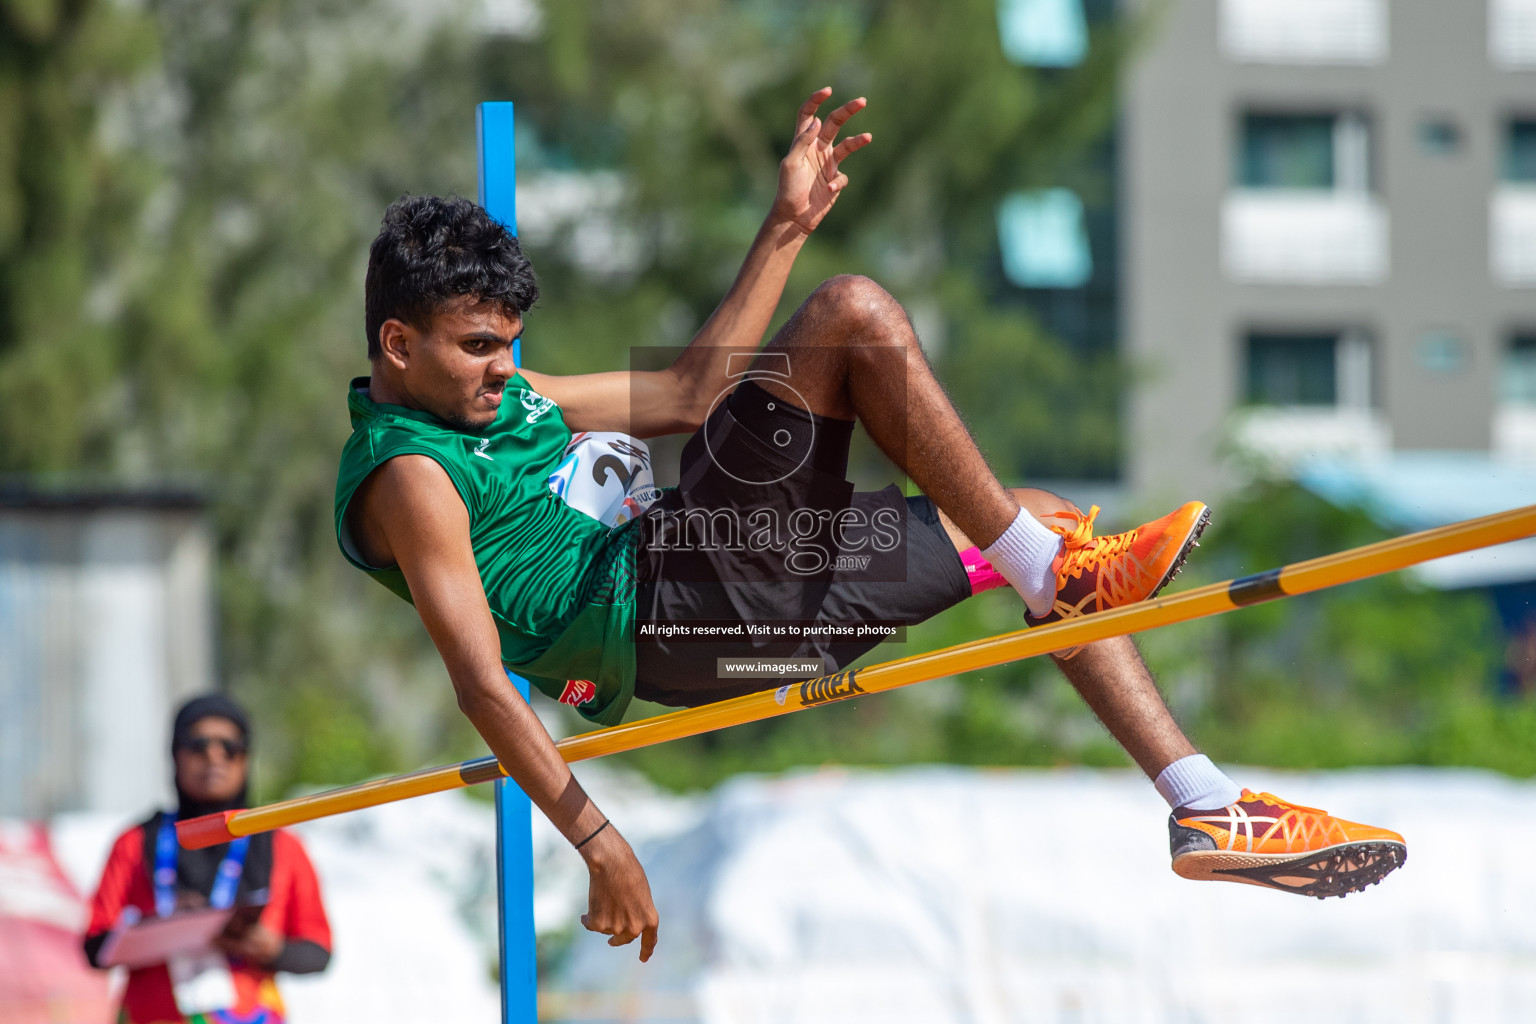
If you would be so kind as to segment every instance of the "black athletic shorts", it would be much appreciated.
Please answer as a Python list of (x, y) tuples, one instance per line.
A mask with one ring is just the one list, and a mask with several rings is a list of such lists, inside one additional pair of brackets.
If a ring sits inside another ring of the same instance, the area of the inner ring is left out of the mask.
[[(636, 614), (637, 698), (677, 706), (700, 705), (839, 670), (890, 636), (890, 629), (919, 623), (971, 595), (967, 574), (929, 498), (905, 498), (894, 485), (878, 492), (856, 492), (845, 476), (853, 422), (823, 418), (784, 402), (749, 380), (740, 384), (688, 441), (680, 461), (680, 486), (663, 494), (642, 519), (638, 554), (639, 582)], [(825, 668), (771, 679), (732, 677), (721, 673), (720, 658), (819, 659)]]

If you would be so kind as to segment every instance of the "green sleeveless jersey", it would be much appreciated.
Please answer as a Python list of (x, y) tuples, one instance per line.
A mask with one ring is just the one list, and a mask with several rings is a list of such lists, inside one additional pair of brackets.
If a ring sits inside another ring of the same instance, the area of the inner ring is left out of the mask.
[(633, 628), (635, 598), (634, 559), (637, 522), (612, 529), (560, 500), (547, 483), (572, 436), (557, 405), (516, 375), (507, 382), (497, 419), (480, 434), (461, 431), (425, 412), (371, 401), (366, 377), (353, 380), (348, 399), (353, 431), (343, 450), (337, 481), (335, 516), (338, 541), (347, 560), (405, 600), (413, 600), (399, 567), (374, 567), (362, 562), (348, 535), (345, 516), (356, 489), (375, 468), (398, 454), (425, 454), (444, 468), (468, 510), (474, 555), (500, 638), (502, 662), (554, 699), (572, 704), (587, 719), (603, 725), (618, 724), (633, 694), (635, 671)]

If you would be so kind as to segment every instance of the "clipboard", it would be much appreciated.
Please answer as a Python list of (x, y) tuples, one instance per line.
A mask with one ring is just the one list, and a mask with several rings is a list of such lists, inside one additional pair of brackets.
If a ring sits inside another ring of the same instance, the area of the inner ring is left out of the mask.
[(121, 966), (137, 968), (165, 962), (173, 956), (211, 948), (213, 940), (226, 931), (238, 932), (255, 920), (264, 908), (264, 903), (242, 903), (228, 908), (203, 908), (179, 912), (167, 918), (142, 919), (136, 907), (127, 908), (102, 945), (97, 960), (101, 967)]

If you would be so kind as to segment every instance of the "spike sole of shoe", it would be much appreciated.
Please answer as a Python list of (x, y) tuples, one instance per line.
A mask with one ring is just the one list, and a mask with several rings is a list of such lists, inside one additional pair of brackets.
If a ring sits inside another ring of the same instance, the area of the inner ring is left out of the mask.
[[(1209, 524), (1211, 517), (1211, 509), (1206, 505), (1181, 544), (1179, 552), (1161, 579), (1144, 600), (1149, 600), (1157, 596), (1178, 574), (1183, 567), (1191, 551), (1199, 545), (1199, 539)], [(1084, 647), (1080, 645), (1071, 648), (1050, 652), (1052, 656), (1065, 660), (1072, 660)], [(1032, 620), (1026, 613), (1026, 622), (1032, 625), (1047, 624), (1062, 620), (1054, 613), (1040, 620)]]
[(1211, 521), (1211, 511), (1208, 506), (1203, 508), (1195, 523), (1181, 545), (1180, 551), (1161, 580), (1148, 596), (1147, 600), (1155, 597), (1179, 574), (1192, 550), (1199, 546), (1199, 539)]
[(1406, 846), (1398, 843), (1376, 841), (1339, 844), (1301, 855), (1244, 853), (1235, 851), (1195, 851), (1180, 855), (1172, 864), (1174, 872), (1184, 878), (1194, 880), (1223, 880), (1261, 886), (1317, 898), (1342, 897), (1377, 883), (1406, 861)]

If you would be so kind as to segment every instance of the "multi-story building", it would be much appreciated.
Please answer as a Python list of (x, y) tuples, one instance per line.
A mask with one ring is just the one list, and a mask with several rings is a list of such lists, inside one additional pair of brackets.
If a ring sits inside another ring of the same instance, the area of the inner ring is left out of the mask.
[(1391, 460), (1409, 452), (1440, 450), (1503, 466), (1536, 454), (1536, 0), (1146, 0), (1147, 39), (1126, 75), (1121, 157), (1122, 336), (1138, 380), (1128, 401), (1125, 470), (1130, 489), (1147, 499), (1222, 492), (1244, 454), (1287, 465), (1316, 453)]

